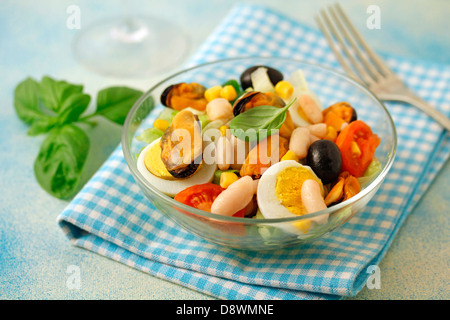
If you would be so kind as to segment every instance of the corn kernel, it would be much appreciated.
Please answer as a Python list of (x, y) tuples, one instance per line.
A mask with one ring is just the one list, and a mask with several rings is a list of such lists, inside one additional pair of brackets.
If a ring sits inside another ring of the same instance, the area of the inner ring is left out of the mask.
[(334, 142), (336, 140), (337, 136), (337, 130), (333, 127), (328, 125), (326, 134), (324, 138), (324, 139), (333, 141)]
[(205, 97), (208, 102), (212, 100), (220, 97), (221, 89), (222, 91), (222, 86), (218, 85), (207, 89), (204, 94)]
[(169, 126), (169, 122), (165, 120), (161, 119), (156, 119), (154, 122), (153, 126), (158, 129), (162, 131), (165, 131)]
[(231, 85), (225, 85), (220, 92), (220, 97), (224, 98), (229, 101), (232, 101), (236, 99), (237, 95), (235, 88)]
[(361, 151), (358, 145), (355, 141), (352, 141), (351, 144), (351, 150), (353, 154), (359, 157), (361, 155)]
[(223, 172), (220, 176), (220, 186), (225, 189), (234, 182), (238, 180), (239, 179), (237, 175), (235, 173), (231, 172)]
[(288, 160), (293, 160), (298, 161), (299, 159), (295, 153), (293, 151), (289, 150), (288, 150), (285, 155), (281, 158), (281, 161)]
[(309, 230), (311, 225), (311, 221), (308, 219), (303, 219), (305, 220), (301, 220), (294, 223), (293, 224), (295, 227), (304, 233), (307, 233)]
[(224, 125), (219, 128), (219, 129), (222, 136), (226, 136), (226, 135), (228, 128), (226, 125)]
[(283, 99), (287, 99), (292, 95), (294, 90), (292, 85), (288, 82), (283, 80), (281, 81), (279, 81), (275, 86), (275, 93)]

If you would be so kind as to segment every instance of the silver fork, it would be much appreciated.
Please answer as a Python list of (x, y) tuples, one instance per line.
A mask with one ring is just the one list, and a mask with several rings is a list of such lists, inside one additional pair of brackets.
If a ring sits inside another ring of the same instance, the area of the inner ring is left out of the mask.
[[(338, 3), (333, 6), (329, 6), (328, 11), (322, 10), (315, 18), (318, 25), (327, 40), (337, 59), (344, 69), (351, 77), (367, 86), (380, 100), (405, 102), (415, 106), (427, 114), (447, 130), (450, 131), (450, 119), (434, 108), (405, 86), (403, 82), (371, 48), (367, 44), (353, 25)], [(333, 36), (337, 41), (337, 45), (333, 39)], [(339, 47), (341, 48), (343, 54), (339, 51)]]

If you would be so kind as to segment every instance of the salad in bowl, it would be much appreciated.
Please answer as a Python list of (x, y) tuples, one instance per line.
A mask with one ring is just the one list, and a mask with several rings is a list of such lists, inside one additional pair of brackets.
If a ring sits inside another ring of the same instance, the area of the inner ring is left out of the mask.
[[(322, 67), (282, 58), (241, 58), (206, 64), (183, 72), (163, 81), (148, 92), (134, 107), (127, 119), (123, 138), (124, 154), (133, 175), (144, 192), (156, 207), (179, 224), (203, 238), (223, 245), (248, 249), (268, 249), (293, 245), (317, 238), (339, 226), (364, 207), (379, 187), (392, 162), (395, 151), (395, 129), (386, 108), (362, 86), (344, 76)], [(139, 110), (153, 102), (151, 115), (138, 117)]]

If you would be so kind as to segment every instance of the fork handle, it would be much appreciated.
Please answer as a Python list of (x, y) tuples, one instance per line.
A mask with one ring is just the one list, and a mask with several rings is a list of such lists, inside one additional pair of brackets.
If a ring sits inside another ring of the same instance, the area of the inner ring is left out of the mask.
[(401, 94), (394, 94), (388, 93), (384, 94), (380, 94), (379, 97), (381, 100), (398, 101), (405, 102), (413, 105), (428, 115), (432, 118), (448, 131), (450, 131), (450, 119), (442, 113), (437, 110), (430, 105), (411, 91), (407, 90), (407, 91)]

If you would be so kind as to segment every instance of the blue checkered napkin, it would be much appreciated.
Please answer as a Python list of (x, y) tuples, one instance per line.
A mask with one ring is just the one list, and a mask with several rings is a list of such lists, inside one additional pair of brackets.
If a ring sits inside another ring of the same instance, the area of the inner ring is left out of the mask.
[[(343, 226), (310, 244), (269, 253), (245, 252), (222, 247), (202, 240), (180, 228), (157, 211), (140, 191), (128, 169), (120, 145), (58, 218), (58, 222), (72, 243), (163, 279), (171, 281), (220, 299), (336, 299), (355, 294), (363, 287), (368, 276), (368, 267), (380, 262), (402, 223), (425, 191), (450, 154), (448, 137), (439, 126), (415, 108), (398, 103), (387, 103), (396, 124), (398, 135), (398, 149), (395, 162), (379, 191), (365, 209)], [(227, 57), (244, 56), (285, 56), (340, 68), (320, 33), (266, 8), (252, 5), (239, 5), (233, 9), (227, 17), (214, 31), (191, 61), (191, 65)], [(386, 56), (389, 65), (422, 97), (445, 113), (450, 114), (450, 66), (440, 65)]]

